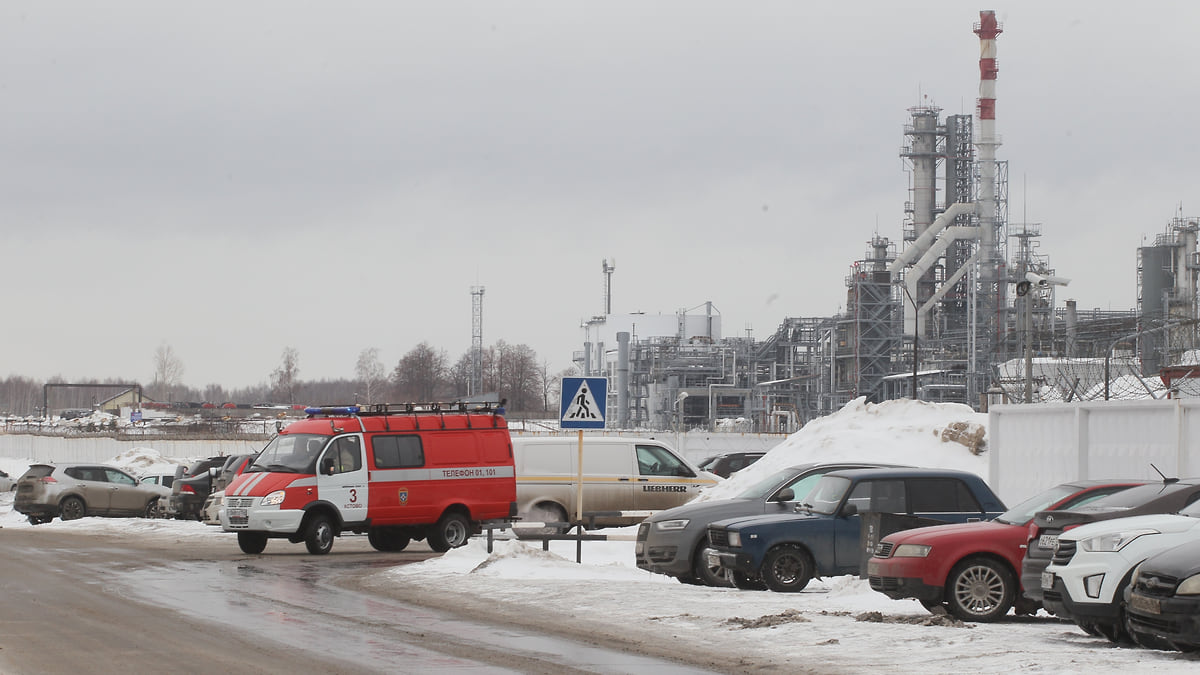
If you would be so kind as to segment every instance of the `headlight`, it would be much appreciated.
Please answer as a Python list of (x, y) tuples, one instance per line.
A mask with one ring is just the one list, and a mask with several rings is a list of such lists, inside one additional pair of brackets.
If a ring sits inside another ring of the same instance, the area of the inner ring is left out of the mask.
[(892, 557), (906, 557), (923, 558), (928, 556), (932, 549), (932, 547), (928, 545), (902, 544), (894, 549)]
[(1136, 539), (1142, 536), (1160, 534), (1157, 530), (1149, 529), (1139, 529), (1102, 535), (1081, 540), (1077, 543), (1082, 550), (1090, 552), (1117, 552)]
[(1176, 595), (1200, 595), (1200, 575), (1194, 575), (1181, 582), (1176, 591)]
[(278, 490), (269, 494), (263, 498), (261, 505), (266, 506), (273, 506), (281, 504), (284, 500), (285, 496), (285, 492), (282, 490)]
[(741, 540), (740, 533), (735, 531), (731, 531), (727, 533), (728, 546), (736, 548), (741, 548)]
[(656, 522), (655, 525), (656, 529), (664, 531), (682, 530), (688, 525), (689, 521), (688, 519), (677, 519), (673, 520), (667, 520)]

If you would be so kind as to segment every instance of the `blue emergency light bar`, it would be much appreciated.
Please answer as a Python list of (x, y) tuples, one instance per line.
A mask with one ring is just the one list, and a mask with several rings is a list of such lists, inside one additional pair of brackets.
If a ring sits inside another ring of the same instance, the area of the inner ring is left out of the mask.
[(317, 414), (334, 415), (358, 415), (361, 409), (359, 406), (326, 406), (322, 407), (308, 407), (304, 410), (306, 414), (313, 415)]

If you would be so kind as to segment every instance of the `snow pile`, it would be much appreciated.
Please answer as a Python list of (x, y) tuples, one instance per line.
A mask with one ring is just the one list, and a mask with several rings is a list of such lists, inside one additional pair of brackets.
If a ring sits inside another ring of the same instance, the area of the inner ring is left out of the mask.
[(134, 476), (139, 478), (150, 475), (174, 475), (177, 466), (188, 466), (192, 460), (182, 459), (164, 458), (156, 449), (144, 447), (137, 447), (124, 451), (105, 464), (119, 468)]
[(964, 470), (987, 478), (988, 460), (979, 451), (986, 438), (987, 415), (962, 404), (896, 400), (874, 404), (858, 398), (831, 415), (814, 420), (785, 440), (752, 465), (734, 474), (727, 480), (704, 491), (695, 502), (734, 497), (778, 470), (804, 463), (838, 461), (865, 461)]

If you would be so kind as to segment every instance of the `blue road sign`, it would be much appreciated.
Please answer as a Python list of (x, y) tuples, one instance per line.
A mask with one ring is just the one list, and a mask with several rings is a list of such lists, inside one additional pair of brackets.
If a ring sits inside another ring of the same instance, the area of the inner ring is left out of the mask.
[(606, 399), (607, 382), (606, 378), (595, 378), (568, 377), (562, 379), (560, 409), (560, 427), (564, 429), (605, 429), (606, 411)]

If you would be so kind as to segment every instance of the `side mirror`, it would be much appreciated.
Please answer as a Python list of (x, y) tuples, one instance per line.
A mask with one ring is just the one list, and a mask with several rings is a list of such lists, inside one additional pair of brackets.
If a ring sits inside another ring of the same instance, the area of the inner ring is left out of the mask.
[(848, 517), (856, 515), (859, 513), (857, 505), (852, 503), (847, 503), (841, 508), (840, 516), (844, 517)]
[(221, 471), (220, 467), (210, 467), (208, 470), (208, 475), (210, 478), (214, 478), (218, 477)]
[(788, 502), (795, 501), (795, 496), (792, 488), (785, 488), (777, 492), (772, 501), (781, 502)]

